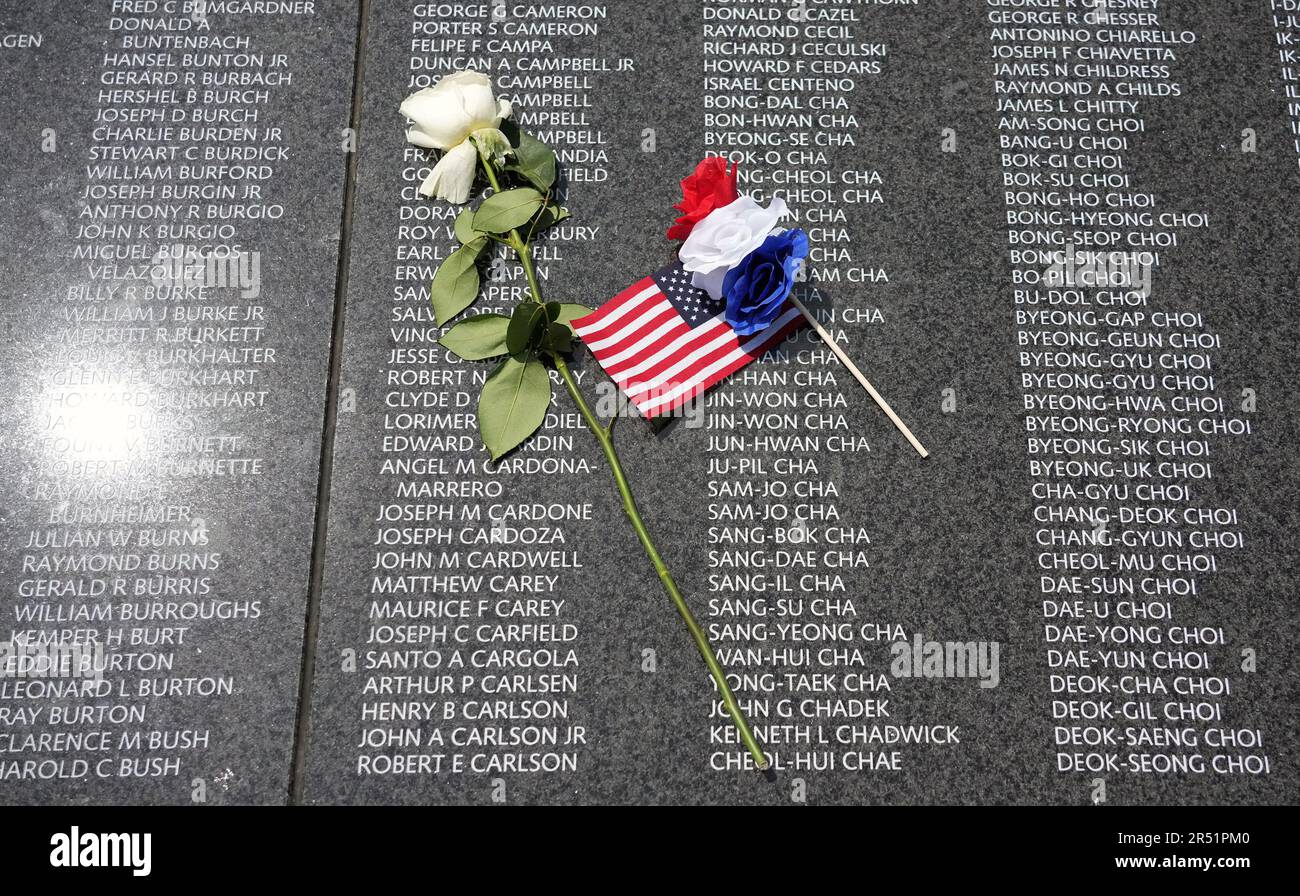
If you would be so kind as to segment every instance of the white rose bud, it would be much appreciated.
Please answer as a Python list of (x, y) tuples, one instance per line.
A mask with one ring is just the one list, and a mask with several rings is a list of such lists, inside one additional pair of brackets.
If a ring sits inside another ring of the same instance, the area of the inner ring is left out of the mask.
[(399, 111), (413, 122), (407, 133), (407, 140), (417, 146), (446, 152), (419, 189), (422, 195), (460, 204), (468, 201), (477, 169), (477, 152), (470, 140), (471, 136), (500, 159), (510, 144), (499, 129), (500, 123), (511, 115), (510, 102), (495, 99), (490, 78), (474, 71), (460, 71), (445, 76), (435, 85), (412, 94), (402, 104)]
[(685, 270), (693, 273), (692, 285), (707, 292), (714, 301), (721, 299), (723, 282), (728, 271), (761, 246), (789, 210), (781, 197), (774, 198), (766, 210), (750, 196), (744, 195), (733, 202), (712, 212), (695, 227), (680, 249), (679, 256)]

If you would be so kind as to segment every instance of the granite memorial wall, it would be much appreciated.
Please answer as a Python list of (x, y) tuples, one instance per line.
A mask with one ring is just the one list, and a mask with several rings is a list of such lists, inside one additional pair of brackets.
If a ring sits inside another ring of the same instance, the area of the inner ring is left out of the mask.
[(326, 403), (357, 13), (347, 2), (208, 4), (109, 2), (71, 5), (51, 1), (4, 4), (4, 105), (13, 136), (4, 165), (5, 344), (0, 379), (4, 384), (3, 569), (9, 674), (3, 680), (3, 786), (6, 802), (282, 802), (293, 748)]

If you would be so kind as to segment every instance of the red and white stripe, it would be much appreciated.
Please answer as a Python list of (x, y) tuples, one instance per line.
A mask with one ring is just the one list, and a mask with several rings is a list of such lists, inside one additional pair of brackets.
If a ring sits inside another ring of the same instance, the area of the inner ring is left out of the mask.
[(664, 414), (682, 405), (762, 355), (806, 323), (797, 309), (789, 306), (769, 328), (746, 337), (738, 337), (720, 315), (692, 330), (649, 276), (623, 292), (591, 314), (573, 321), (574, 329), (614, 381), (647, 419)]

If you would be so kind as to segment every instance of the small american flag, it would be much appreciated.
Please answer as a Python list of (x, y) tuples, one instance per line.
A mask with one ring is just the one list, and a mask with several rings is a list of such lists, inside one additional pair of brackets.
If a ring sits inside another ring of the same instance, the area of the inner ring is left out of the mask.
[(671, 412), (753, 361), (807, 323), (799, 311), (789, 303), (769, 328), (747, 336), (738, 336), (724, 318), (725, 301), (713, 301), (707, 293), (691, 285), (691, 276), (679, 261), (634, 284), (594, 312), (572, 322), (575, 330), (602, 366), (647, 419)]

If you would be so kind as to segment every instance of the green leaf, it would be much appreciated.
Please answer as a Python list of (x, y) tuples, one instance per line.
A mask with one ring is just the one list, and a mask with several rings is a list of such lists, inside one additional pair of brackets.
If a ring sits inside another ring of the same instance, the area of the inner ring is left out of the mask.
[(548, 348), (557, 352), (571, 352), (574, 335), (569, 326), (559, 323), (552, 323), (548, 325), (545, 342)]
[(573, 329), (573, 320), (586, 315), (592, 313), (593, 309), (580, 304), (568, 303), (551, 303), (559, 305), (559, 314), (551, 318), (556, 322), (564, 325), (572, 331)]
[(514, 143), (513, 157), (506, 165), (507, 170), (519, 174), (543, 192), (550, 190), (557, 178), (557, 160), (554, 151), (544, 144), (521, 130), (518, 135), (518, 141)]
[(535, 432), (543, 424), (551, 396), (551, 382), (545, 367), (535, 358), (510, 357), (505, 360), (486, 381), (479, 401), (478, 414), (480, 433), (494, 461), (515, 448)]
[(549, 204), (535, 219), (526, 236), (527, 240), (531, 242), (536, 235), (543, 232), (559, 223), (572, 217), (572, 213), (566, 209)]
[(437, 325), (442, 326), (476, 301), (481, 281), (477, 264), (483, 245), (471, 244), (458, 249), (444, 261), (434, 276), (430, 290)]
[(502, 234), (528, 223), (541, 208), (544, 201), (542, 194), (530, 188), (518, 188), (495, 194), (487, 199), (474, 214), (473, 223), (475, 230), (486, 233)]
[(500, 314), (484, 314), (471, 317), (457, 324), (439, 339), (439, 344), (452, 351), (464, 360), (475, 361), (491, 358), (507, 354), (506, 333), (510, 318)]
[(484, 237), (473, 228), (474, 211), (467, 208), (457, 216), (454, 227), (456, 237), (461, 244), (468, 245)]
[(540, 328), (548, 322), (544, 306), (533, 302), (522, 302), (516, 308), (510, 319), (506, 335), (506, 345), (509, 353), (513, 355), (524, 351), (529, 347)]

